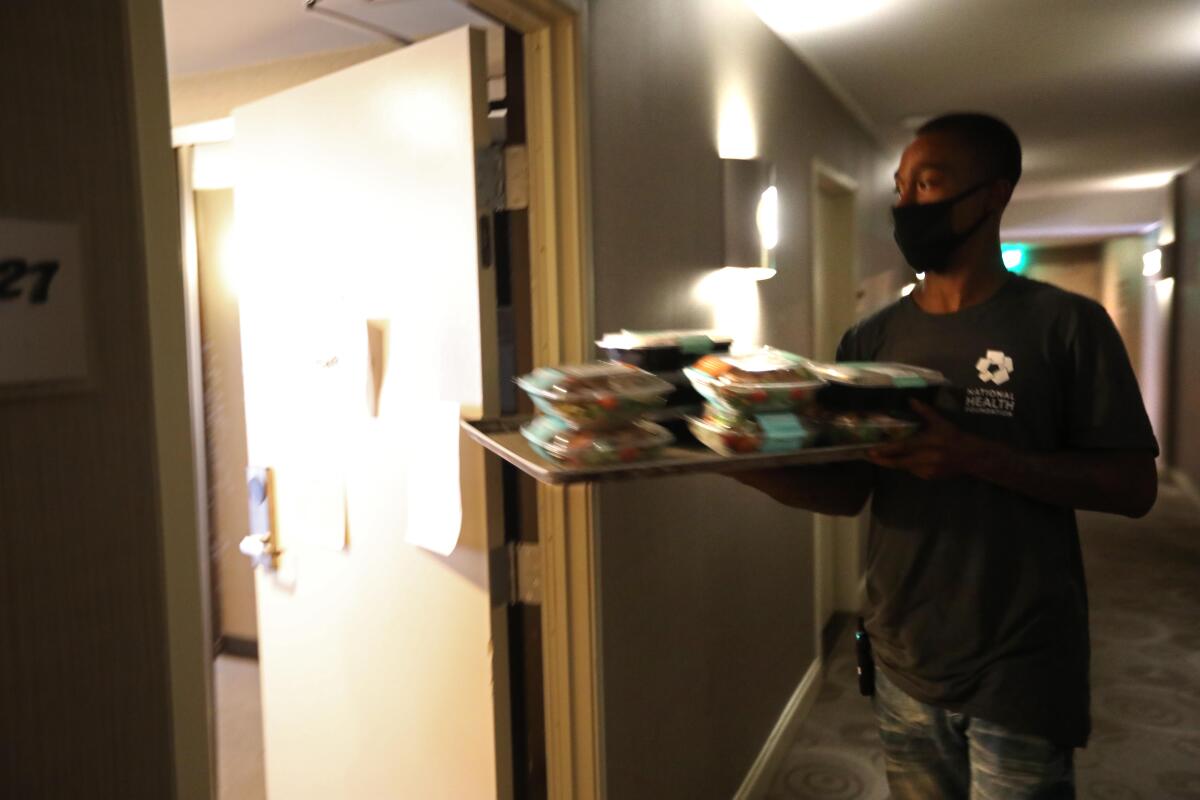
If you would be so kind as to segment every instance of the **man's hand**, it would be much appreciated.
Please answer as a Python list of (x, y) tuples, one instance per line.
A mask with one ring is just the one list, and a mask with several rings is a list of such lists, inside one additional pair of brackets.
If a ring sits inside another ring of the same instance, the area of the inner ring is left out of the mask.
[(987, 445), (981, 438), (965, 433), (929, 406), (913, 399), (910, 403), (913, 410), (927, 422), (925, 429), (908, 439), (878, 446), (869, 452), (868, 459), (873, 463), (884, 468), (905, 470), (925, 480), (948, 478), (966, 474), (974, 474)]
[(1157, 493), (1157, 478), (1154, 456), (1151, 452), (1120, 450), (1069, 450), (1047, 453), (1021, 451), (1004, 442), (989, 440), (964, 432), (925, 404), (913, 400), (912, 407), (928, 424), (924, 430), (907, 440), (883, 445), (871, 450), (868, 457), (871, 462), (885, 468), (905, 470), (926, 480), (967, 475), (1004, 487), (1045, 503), (1072, 508), (1115, 513), (1137, 518), (1146, 514), (1154, 504)]

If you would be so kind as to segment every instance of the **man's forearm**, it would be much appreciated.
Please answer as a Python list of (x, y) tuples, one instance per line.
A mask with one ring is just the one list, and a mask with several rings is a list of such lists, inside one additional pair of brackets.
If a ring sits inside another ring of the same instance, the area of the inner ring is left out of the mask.
[(785, 505), (824, 514), (844, 516), (855, 516), (862, 510), (871, 492), (871, 466), (865, 462), (845, 462), (811, 466), (737, 472), (729, 474), (736, 480), (765, 493)]
[(1050, 504), (1137, 517), (1144, 516), (1154, 504), (1157, 494), (1157, 475), (1152, 455), (1133, 452), (1076, 451), (1051, 453), (1024, 452), (1000, 443), (988, 441), (973, 461), (970, 473), (977, 477)]

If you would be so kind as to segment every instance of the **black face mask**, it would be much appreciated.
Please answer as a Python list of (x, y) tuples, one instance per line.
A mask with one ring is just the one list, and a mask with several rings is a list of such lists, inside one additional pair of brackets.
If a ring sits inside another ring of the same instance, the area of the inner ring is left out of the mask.
[(949, 267), (949, 260), (954, 251), (974, 233), (990, 215), (986, 213), (966, 231), (955, 233), (952, 227), (952, 212), (954, 205), (987, 185), (991, 181), (985, 181), (953, 197), (938, 202), (897, 206), (892, 208), (894, 227), (894, 238), (906, 260), (916, 272), (941, 272)]

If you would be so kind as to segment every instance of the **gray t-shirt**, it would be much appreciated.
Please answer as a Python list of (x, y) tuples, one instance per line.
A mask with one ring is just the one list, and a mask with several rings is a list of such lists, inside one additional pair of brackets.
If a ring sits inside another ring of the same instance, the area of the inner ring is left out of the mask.
[[(1072, 746), (1085, 746), (1090, 729), (1087, 597), (1074, 509), (1050, 505), (990, 483), (966, 477), (926, 482), (905, 472), (876, 468), (867, 561), (868, 610), (865, 623), (880, 667), (900, 687), (918, 700)], [(945, 316), (926, 313), (909, 296), (863, 321), (846, 333), (838, 350), (838, 360), (902, 362), (939, 370), (965, 393), (963, 410), (946, 415), (964, 431), (1035, 453), (1068, 450), (1137, 450), (1157, 454), (1157, 447), (1123, 343), (1102, 305), (1040, 282), (1013, 276), (986, 302)]]

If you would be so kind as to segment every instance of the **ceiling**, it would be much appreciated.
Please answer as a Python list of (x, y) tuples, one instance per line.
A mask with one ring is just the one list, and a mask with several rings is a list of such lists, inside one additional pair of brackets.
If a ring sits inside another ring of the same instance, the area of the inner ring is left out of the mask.
[[(381, 36), (306, 10), (304, 0), (163, 0), (169, 73), (172, 79), (199, 73), (231, 69), (320, 52), (343, 49), (380, 42)], [(319, 7), (365, 20), (412, 41), (465, 25), (490, 26), (492, 21), (457, 0), (321, 0)]]
[(1162, 187), (1172, 174), (1200, 159), (1200, 4), (1194, 0), (842, 0), (745, 0), (824, 79), (886, 146), (898, 152), (910, 138), (912, 127), (932, 115), (951, 110), (981, 110), (1009, 121), (1024, 142), (1025, 172), (1013, 203), (1056, 207), (1054, 228), (1096, 232), (1106, 225), (1122, 229), (1153, 221), (1144, 217), (1153, 203), (1132, 203), (1128, 218), (1115, 225), (1108, 202), (1101, 223), (1092, 217), (1089, 199), (1101, 193)]
[[(997, 114), (1014, 126), (1025, 147), (1025, 173), (1006, 221), (1006, 231), (1038, 232), (1040, 238), (1094, 237), (1148, 227), (1161, 221), (1170, 174), (1190, 166), (1200, 155), (1200, 3), (1195, 0), (754, 0), (744, 0), (809, 64), (886, 147), (898, 153), (918, 121), (947, 110), (981, 110)], [(380, 36), (305, 10), (304, 0), (163, 0), (171, 79), (381, 42)], [(467, 24), (493, 24), (460, 0), (321, 0), (320, 7), (363, 19), (409, 39), (417, 39)], [(1097, 201), (1097, 196), (1121, 190), (1139, 191), (1137, 202)]]

